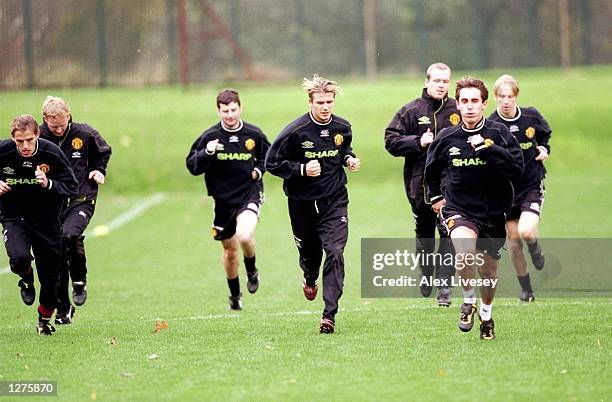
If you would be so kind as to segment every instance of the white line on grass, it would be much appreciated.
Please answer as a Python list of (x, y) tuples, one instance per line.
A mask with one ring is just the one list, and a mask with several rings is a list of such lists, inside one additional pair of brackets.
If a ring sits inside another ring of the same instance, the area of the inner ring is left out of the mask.
[[(112, 231), (129, 223), (145, 213), (149, 209), (154, 206), (163, 202), (168, 196), (164, 193), (156, 193), (151, 196), (146, 198), (127, 211), (121, 214), (105, 224), (99, 225), (92, 229), (88, 229), (85, 233), (85, 236), (90, 237), (98, 237), (106, 235)], [(10, 267), (0, 268), (0, 275), (10, 273)]]

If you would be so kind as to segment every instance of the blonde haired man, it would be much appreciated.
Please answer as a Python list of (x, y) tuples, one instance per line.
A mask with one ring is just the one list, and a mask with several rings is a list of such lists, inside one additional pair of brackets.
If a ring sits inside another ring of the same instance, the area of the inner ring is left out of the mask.
[(324, 250), (326, 257), (323, 266), (323, 297), (325, 305), (320, 323), (319, 332), (327, 334), (335, 331), (335, 316), (338, 310), (338, 302), (343, 293), (344, 273), (344, 262), (343, 253), (348, 237), (348, 194), (346, 188), (347, 179), (344, 168), (354, 172), (360, 169), (360, 162), (351, 149), (352, 135), (351, 124), (346, 120), (333, 114), (336, 96), (341, 90), (336, 82), (315, 74), (311, 79), (304, 78), (303, 87), (308, 94), (309, 111), (295, 120), (283, 129), (270, 148), (266, 157), (266, 167), (269, 172), (284, 179), (283, 187), (288, 199), (288, 205), (293, 234), (299, 253), (299, 262), (304, 274), (303, 291), (306, 299), (311, 301), (316, 298), (321, 261)]
[(523, 252), (523, 240), (526, 244), (534, 267), (538, 270), (543, 269), (545, 261), (541, 248), (538, 242), (538, 227), (545, 194), (543, 179), (547, 176), (543, 162), (548, 159), (550, 152), (549, 140), (552, 132), (547, 122), (537, 109), (530, 107), (523, 108), (518, 106), (519, 85), (516, 79), (509, 75), (501, 75), (494, 85), (494, 96), (497, 103), (497, 109), (490, 115), (490, 119), (506, 125), (519, 142), (523, 153), (525, 169), (522, 175), (513, 181), (515, 196), (512, 208), (507, 217), (506, 225), (507, 235), (511, 258), (521, 287), (520, 300), (526, 302), (531, 302), (535, 300), (534, 294), (532, 289), (526, 261)]
[(101, 135), (92, 127), (86, 124), (73, 122), (69, 104), (60, 97), (48, 96), (44, 101), (42, 111), (44, 122), (40, 127), (41, 137), (58, 145), (69, 161), (79, 184), (78, 193), (70, 198), (69, 203), (62, 213), (62, 234), (63, 256), (60, 270), (58, 294), (59, 304), (55, 324), (70, 324), (76, 308), (70, 302), (68, 287), (70, 279), (72, 279), (73, 299), (74, 304), (79, 306), (85, 303), (87, 296), (87, 269), (83, 234), (94, 213), (99, 185), (104, 185), (107, 167), (111, 154), (111, 148)]

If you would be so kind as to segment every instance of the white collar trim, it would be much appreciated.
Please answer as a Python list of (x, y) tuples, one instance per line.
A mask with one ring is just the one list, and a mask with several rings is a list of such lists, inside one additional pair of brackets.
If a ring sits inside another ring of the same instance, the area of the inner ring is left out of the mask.
[(220, 122), (223, 129), (224, 130), (232, 133), (240, 131), (243, 127), (243, 121), (241, 120), (239, 120), (239, 124), (237, 128), (233, 129), (231, 129), (225, 126), (222, 120), (221, 122)]
[(333, 119), (333, 115), (329, 117), (331, 118), (327, 121), (328, 122), (322, 123), (320, 122), (315, 119), (311, 111), (309, 111), (309, 115), (311, 120), (316, 124), (321, 126), (325, 126), (331, 123), (332, 119)]
[(501, 109), (497, 108), (497, 112), (500, 118), (505, 121), (509, 122), (513, 122), (519, 119), (520, 118), (522, 113), (520, 107), (517, 106), (516, 109), (517, 109), (517, 113), (515, 117), (513, 118), (505, 118), (500, 111), (500, 110)]

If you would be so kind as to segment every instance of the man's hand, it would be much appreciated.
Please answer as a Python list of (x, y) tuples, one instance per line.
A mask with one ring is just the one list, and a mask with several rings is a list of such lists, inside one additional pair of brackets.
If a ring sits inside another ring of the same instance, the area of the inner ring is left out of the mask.
[(38, 184), (40, 184), (43, 188), (47, 188), (49, 183), (49, 179), (47, 178), (45, 173), (41, 170), (40, 171), (40, 166), (37, 166), (35, 173), (35, 177), (37, 180)]
[(360, 168), (360, 162), (359, 158), (353, 157), (349, 157), (346, 161), (346, 165), (350, 172), (351, 171), (355, 172), (358, 171)]
[(4, 181), (0, 180), (0, 195), (2, 195), (6, 193), (11, 190), (11, 187), (7, 184)]
[(90, 180), (94, 180), (96, 183), (101, 185), (104, 184), (105, 180), (105, 176), (101, 172), (97, 170), (94, 170), (89, 173), (89, 178)]
[(316, 160), (311, 160), (305, 165), (306, 176), (312, 177), (316, 177), (320, 175), (321, 173), (321, 168), (320, 163)]
[(422, 148), (426, 148), (427, 146), (433, 142), (434, 136), (430, 129), (428, 128), (426, 132), (422, 134), (420, 141), (420, 144)]
[(542, 146), (537, 146), (538, 154), (535, 159), (537, 161), (544, 161), (548, 159), (549, 157), (546, 147)]
[(220, 151), (224, 149), (224, 145), (219, 143), (219, 139), (214, 139), (216, 140), (209, 141), (206, 145), (206, 152), (208, 155), (212, 155), (216, 153), (218, 151)]
[(440, 210), (446, 203), (445, 199), (442, 199), (432, 204), (432, 208), (435, 213), (438, 214), (439, 214)]
[(470, 136), (467, 141), (473, 148), (475, 148), (483, 144), (485, 140), (484, 139), (480, 134), (478, 134), (476, 135)]
[(251, 177), (253, 181), (257, 181), (259, 176), (257, 171), (256, 170), (252, 170), (251, 175)]

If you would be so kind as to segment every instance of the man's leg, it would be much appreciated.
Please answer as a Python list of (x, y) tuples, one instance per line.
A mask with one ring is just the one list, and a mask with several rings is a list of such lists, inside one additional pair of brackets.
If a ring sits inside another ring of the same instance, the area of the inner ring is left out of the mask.
[[(63, 278), (65, 270), (68, 270), (72, 280), (73, 294), (73, 301), (78, 306), (83, 305), (87, 298), (87, 271), (84, 238), (83, 234), (89, 223), (95, 210), (94, 204), (88, 203), (82, 203), (71, 206), (63, 215), (63, 232), (64, 252), (62, 265), (67, 265), (60, 268), (60, 298), (64, 298), (64, 292), (63, 287), (68, 286), (67, 279)], [(60, 299), (63, 303), (59, 311), (63, 311), (70, 303), (68, 298), (67, 303)]]
[(475, 278), (475, 271), (474, 267), (476, 260), (476, 243), (478, 234), (474, 229), (464, 226), (454, 227), (450, 235), (455, 252), (455, 267), (459, 274), (459, 278), (462, 283), (462, 289), (464, 301), (461, 307), (461, 313), (458, 325), (460, 330), (464, 332), (468, 332), (472, 329), (474, 321), (474, 315), (477, 311), (475, 289), (465, 281)]
[(255, 262), (256, 258), (256, 250), (255, 231), (258, 221), (258, 212), (248, 208), (238, 214), (236, 228), (236, 236), (243, 252), (245, 266), (247, 273), (247, 288), (250, 293), (255, 293), (259, 286), (259, 277)]
[(222, 260), (230, 293), (229, 301), (231, 310), (241, 310), (242, 306), (240, 288), (238, 271), (239, 261), (238, 257), (239, 255), (239, 243), (237, 238), (235, 235), (228, 239), (222, 240)]
[(523, 244), (519, 234), (518, 225), (519, 220), (515, 219), (506, 221), (507, 240), (509, 248), (511, 260), (515, 270), (521, 288), (521, 292), (519, 297), (521, 301), (530, 302), (534, 300), (533, 292), (527, 267), (527, 263), (523, 253)]
[(318, 291), (318, 281), (319, 273), (323, 252), (321, 242), (316, 229), (316, 222), (317, 218), (314, 214), (314, 203), (288, 200), (289, 213), (293, 235), (299, 254), (299, 264), (303, 272), (304, 280), (303, 287), (303, 291), (306, 298), (311, 301), (315, 299)]
[[(492, 305), (496, 288), (490, 285), (480, 287), (481, 297), (481, 302), (479, 310), (479, 315), (481, 323), (480, 328), (480, 338), (488, 340), (495, 338), (494, 329), (494, 322), (492, 318)], [(484, 262), (479, 269), (480, 278), (493, 280), (497, 279), (497, 269), (498, 261), (489, 254), (485, 252), (484, 257)]]
[(33, 258), (30, 253), (31, 245), (28, 232), (24, 224), (19, 221), (12, 221), (3, 223), (3, 235), (11, 271), (16, 274), (21, 278), (18, 284), (23, 302), (27, 305), (32, 305), (36, 297), (32, 264), (31, 263)]
[(348, 239), (348, 197), (345, 191), (333, 197), (319, 222), (318, 231), (326, 256), (323, 267), (323, 296), (325, 304), (321, 326), (321, 333), (330, 333), (334, 331), (335, 316), (338, 310), (338, 303), (343, 293), (344, 278), (345, 276), (343, 252)]
[(420, 281), (421, 285), (420, 290), (423, 297), (429, 297), (433, 289), (432, 282), (435, 266), (432, 262), (432, 258), (425, 258), (433, 253), (435, 248), (435, 232), (437, 216), (432, 210), (430, 205), (425, 204), (424, 200), (411, 200), (411, 204), (413, 215), (415, 219), (415, 242), (416, 252), (424, 256), (425, 263), (420, 265), (421, 272), (422, 276), (429, 279), (427, 285), (424, 281)]
[(438, 259), (436, 265), (436, 279), (440, 280), (441, 285), (438, 286), (437, 295), (437, 302), (439, 306), (449, 307), (451, 303), (451, 281), (455, 274), (454, 259), (454, 250), (451, 239), (442, 224), (438, 221), (437, 225), (439, 234)]
[(538, 242), (538, 228), (540, 217), (535, 213), (527, 211), (522, 211), (518, 224), (518, 232), (520, 237), (527, 245), (534, 266), (537, 270), (541, 270), (544, 266), (545, 260), (540, 246)]

